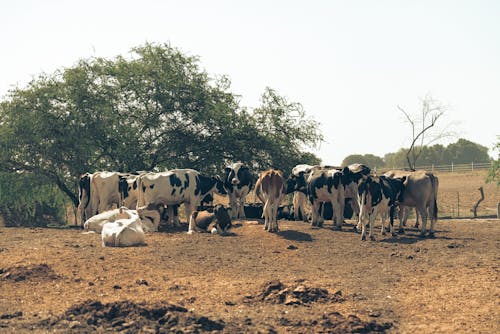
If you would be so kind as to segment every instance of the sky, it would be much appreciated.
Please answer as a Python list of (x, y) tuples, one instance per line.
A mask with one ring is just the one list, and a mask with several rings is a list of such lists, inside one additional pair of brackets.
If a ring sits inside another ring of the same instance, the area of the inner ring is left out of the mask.
[[(18, 0), (0, 2), (0, 96), (5, 97), (10, 89), (24, 86), (39, 75), (75, 65), (78, 60), (94, 57), (114, 58), (119, 55), (127, 56), (132, 48), (147, 43), (169, 43), (187, 55), (199, 57), (199, 65), (213, 77), (225, 75), (232, 81), (230, 91), (240, 96), (240, 105), (251, 109), (260, 106), (260, 98), (267, 86), (290, 101), (301, 103), (308, 117), (318, 122), (325, 141), (318, 148), (307, 148), (320, 157), (325, 164), (339, 165), (346, 156), (353, 154), (373, 154), (381, 157), (402, 147), (408, 147), (412, 139), (411, 128), (398, 106), (419, 120), (423, 98), (429, 95), (447, 108), (435, 127), (456, 133), (437, 142), (446, 145), (461, 137), (492, 149), (500, 136), (500, 0), (423, 0), (419, 1), (399, 0), (315, 0), (301, 1), (261, 0), (243, 1), (199, 0), (167, 1), (140, 0), (35, 1)], [(490, 155), (496, 159), (499, 153), (490, 149)]]

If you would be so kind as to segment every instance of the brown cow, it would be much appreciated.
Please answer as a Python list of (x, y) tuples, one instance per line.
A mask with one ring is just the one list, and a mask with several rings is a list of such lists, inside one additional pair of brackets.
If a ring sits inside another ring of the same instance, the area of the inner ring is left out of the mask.
[(264, 221), (264, 230), (271, 232), (278, 232), (279, 230), (277, 219), (278, 207), (285, 194), (285, 182), (282, 171), (271, 169), (266, 171), (261, 172), (255, 186), (255, 194), (264, 205), (263, 213)]
[(438, 186), (439, 186), (438, 178), (431, 173), (422, 170), (414, 171), (391, 170), (385, 173), (384, 175), (391, 178), (399, 178), (404, 176), (408, 176), (405, 182), (405, 189), (399, 199), (399, 204), (401, 209), (399, 217), (400, 221), (400, 232), (403, 232), (403, 226), (406, 222), (408, 208), (415, 207), (417, 212), (422, 217), (421, 236), (425, 238), (427, 219), (430, 215), (431, 225), (429, 232), (429, 237), (434, 237), (435, 230), (434, 230), (438, 212), (437, 201)]

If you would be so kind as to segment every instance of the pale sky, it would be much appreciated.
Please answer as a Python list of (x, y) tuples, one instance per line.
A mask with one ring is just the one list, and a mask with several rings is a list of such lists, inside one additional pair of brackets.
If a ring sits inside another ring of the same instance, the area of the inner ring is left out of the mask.
[[(213, 76), (226, 75), (232, 80), (231, 91), (241, 96), (241, 105), (250, 108), (258, 107), (265, 87), (271, 87), (290, 101), (302, 103), (307, 115), (319, 122), (326, 141), (314, 152), (327, 164), (338, 165), (348, 155), (369, 153), (380, 156), (410, 144), (411, 131), (397, 105), (412, 113), (420, 112), (420, 99), (428, 94), (450, 107), (437, 125), (443, 128), (450, 123), (459, 136), (440, 142), (445, 145), (462, 137), (490, 148), (494, 146), (500, 133), (500, 0), (432, 0), (426, 1), (376, 0), (240, 1), (199, 0), (177, 1), (129, 0), (85, 1), (38, 1), (16, 0), (0, 2), (0, 97), (16, 85), (22, 87), (38, 74), (72, 66), (81, 58), (126, 56), (131, 48), (142, 45), (146, 42), (169, 43), (189, 55), (200, 56), (200, 66)], [(496, 157), (498, 153), (490, 150), (490, 155)]]

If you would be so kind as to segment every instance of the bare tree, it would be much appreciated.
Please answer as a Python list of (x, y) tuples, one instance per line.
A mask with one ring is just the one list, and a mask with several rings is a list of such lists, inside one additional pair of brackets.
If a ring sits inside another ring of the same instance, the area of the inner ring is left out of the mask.
[(397, 108), (404, 114), (412, 129), (412, 141), (406, 155), (409, 168), (415, 171), (415, 164), (422, 152), (424, 146), (426, 146), (438, 140), (453, 135), (445, 129), (439, 132), (430, 132), (431, 128), (435, 127), (437, 122), (445, 113), (448, 109), (447, 106), (434, 99), (428, 94), (421, 100), (422, 104), (420, 115), (410, 115), (408, 112), (398, 105)]

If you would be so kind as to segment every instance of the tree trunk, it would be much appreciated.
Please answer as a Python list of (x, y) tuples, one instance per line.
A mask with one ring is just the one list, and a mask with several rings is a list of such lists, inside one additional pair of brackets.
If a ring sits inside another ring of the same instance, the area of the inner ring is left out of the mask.
[(484, 199), (484, 193), (482, 185), (478, 190), (480, 191), (481, 197), (473, 207), (472, 212), (473, 210), (474, 218), (477, 218), (477, 209), (481, 201), (482, 202)]

